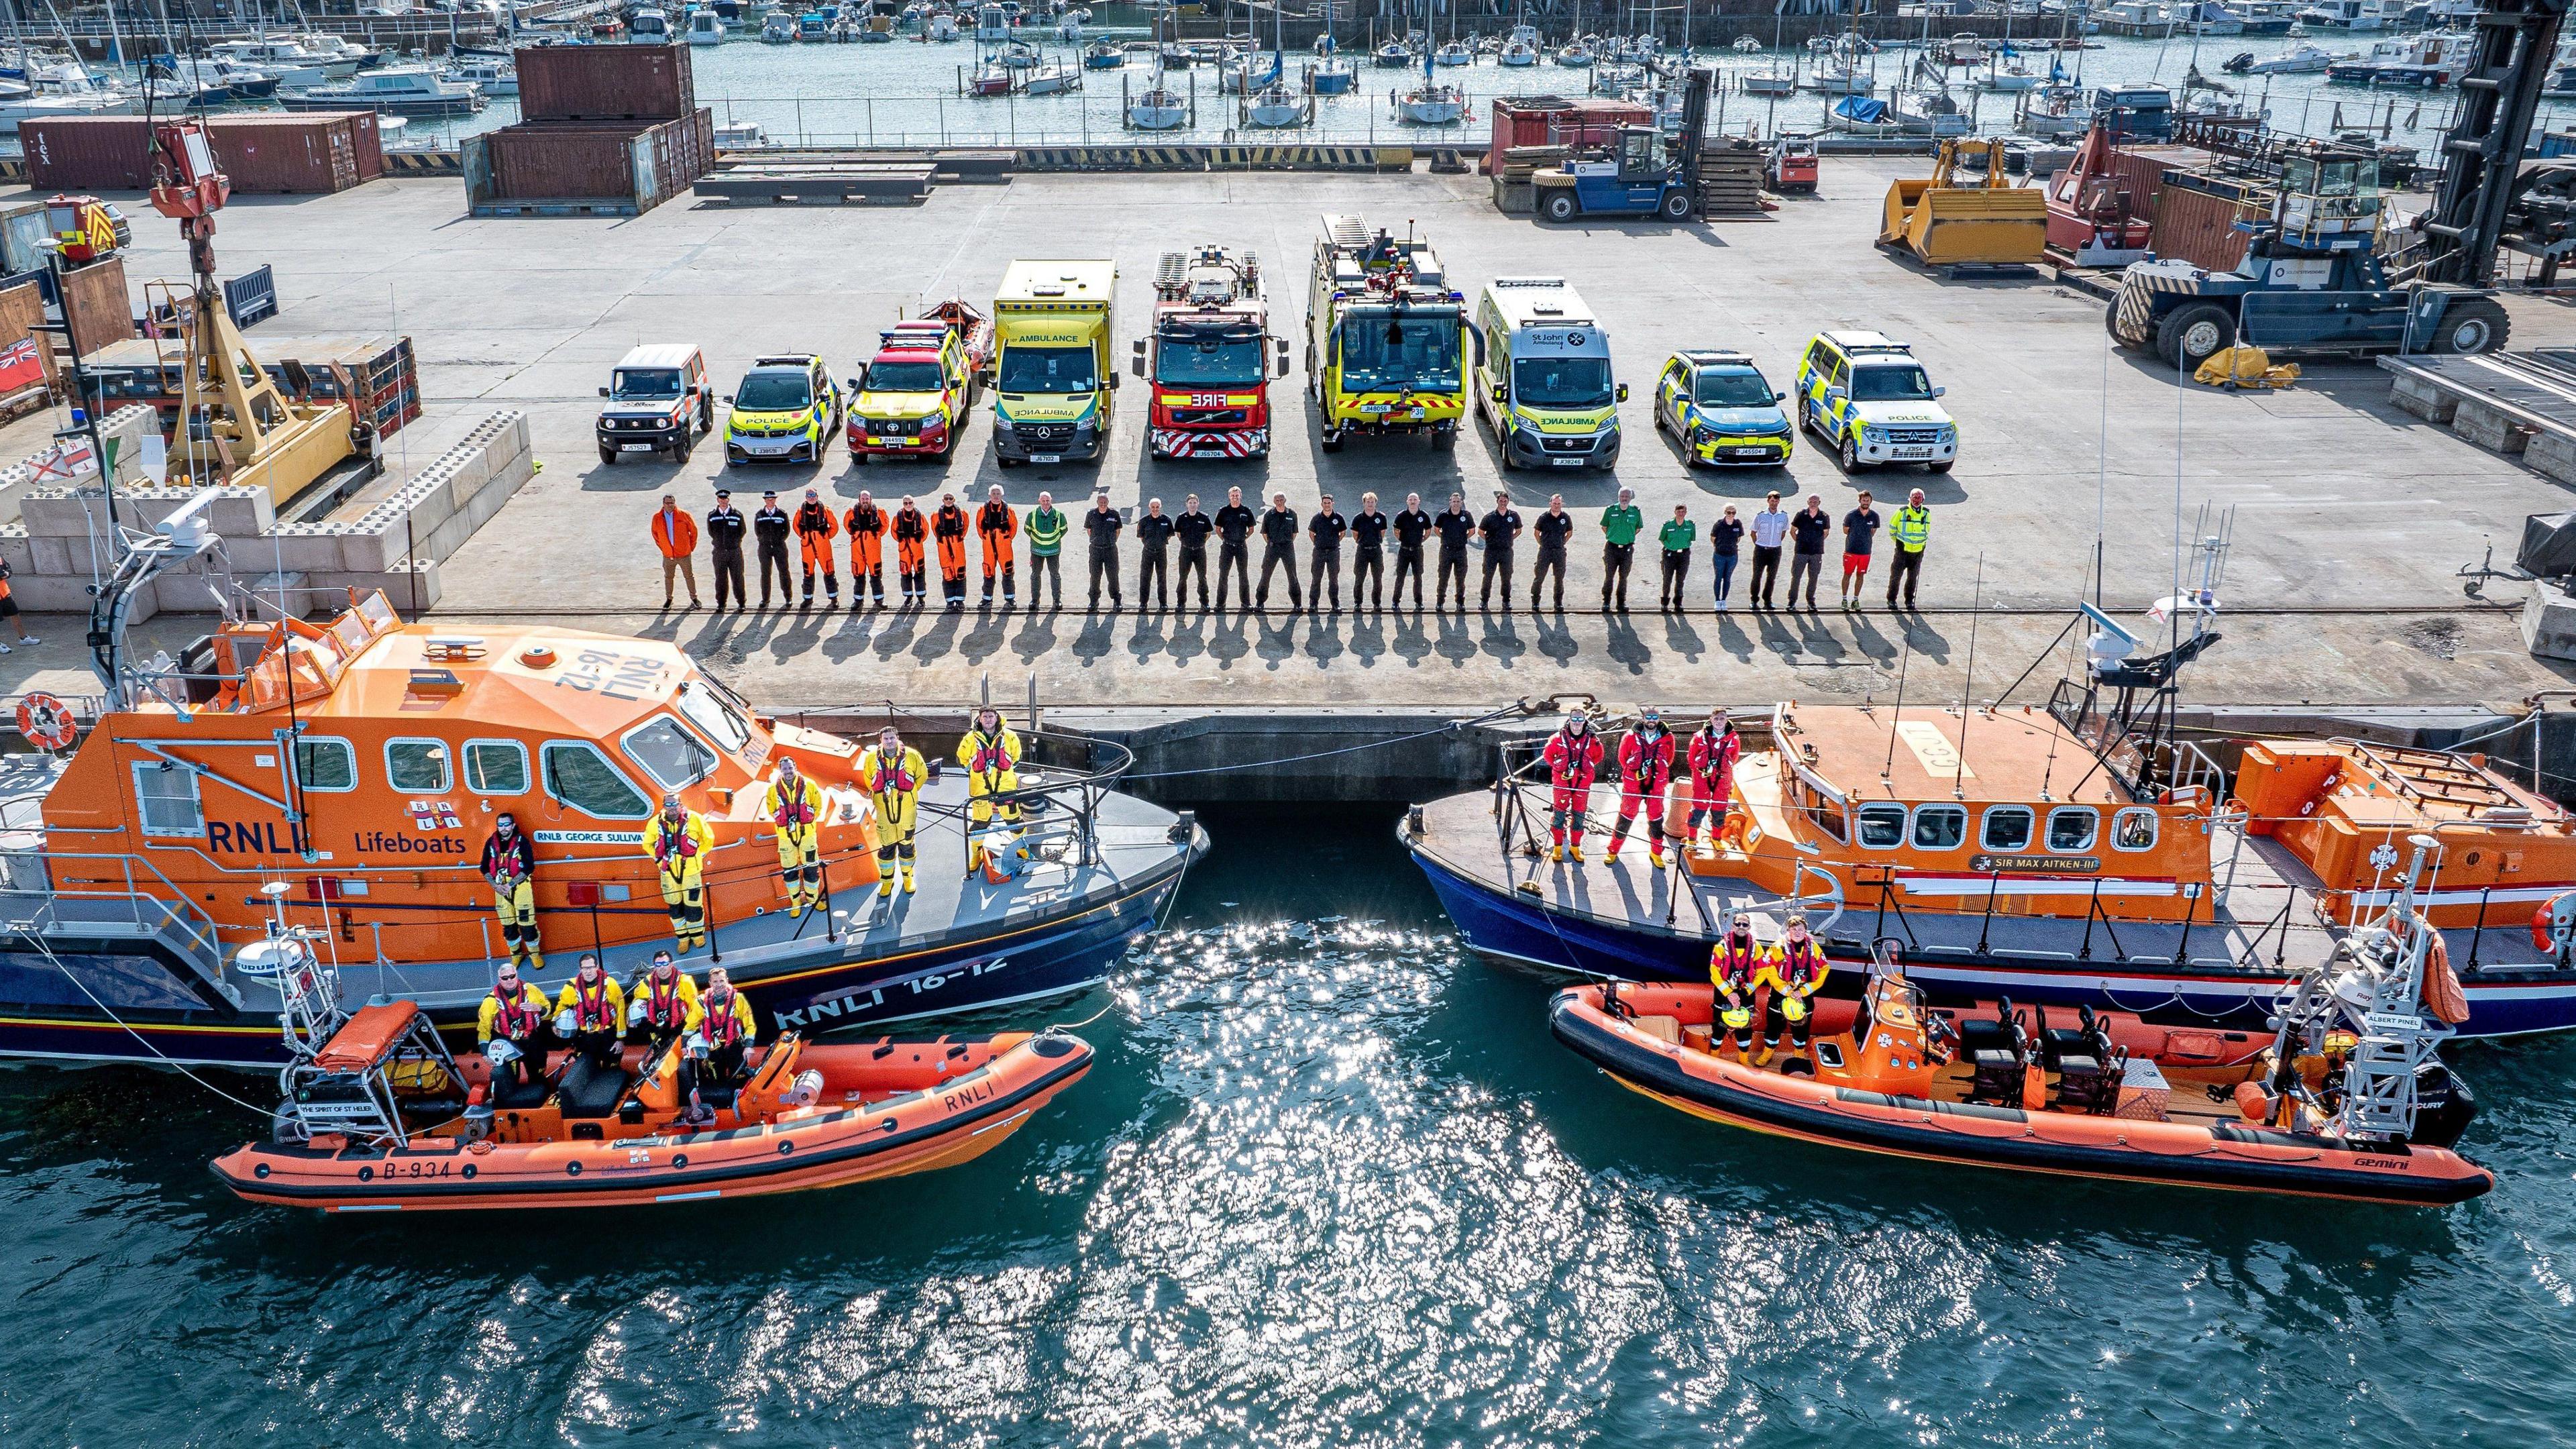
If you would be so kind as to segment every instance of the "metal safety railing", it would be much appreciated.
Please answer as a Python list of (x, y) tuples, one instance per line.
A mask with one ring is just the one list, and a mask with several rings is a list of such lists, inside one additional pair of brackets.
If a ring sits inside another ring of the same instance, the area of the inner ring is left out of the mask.
[[(50, 933), (123, 925), (146, 937), (170, 933), (192, 968), (227, 997), (238, 997), (229, 979), (216, 922), (152, 862), (132, 855), (0, 848), (0, 932), (38, 938)], [(75, 913), (65, 909), (72, 902), (94, 903), (99, 910)], [(114, 872), (113, 879), (83, 873), (102, 864)]]

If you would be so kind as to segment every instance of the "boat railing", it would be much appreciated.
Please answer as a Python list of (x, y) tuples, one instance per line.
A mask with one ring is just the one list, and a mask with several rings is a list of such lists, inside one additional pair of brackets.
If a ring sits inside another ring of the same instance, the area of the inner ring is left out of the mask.
[[(132, 855), (0, 848), (0, 932), (34, 938), (121, 923), (148, 937), (172, 930), (190, 968), (228, 999), (239, 1003), (238, 991), (226, 977), (226, 962), (214, 920), (152, 862)], [(103, 862), (114, 867), (117, 885), (105, 881), (62, 884), (62, 866), (91, 867)], [(104, 902), (103, 912), (76, 916), (64, 909), (67, 902)]]

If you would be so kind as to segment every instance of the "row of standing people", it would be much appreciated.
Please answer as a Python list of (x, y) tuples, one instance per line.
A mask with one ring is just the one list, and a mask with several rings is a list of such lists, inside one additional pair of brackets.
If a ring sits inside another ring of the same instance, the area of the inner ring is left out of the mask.
[[(854, 761), (853, 784), (867, 795), (876, 822), (878, 898), (914, 893), (920, 794), (931, 776), (925, 757), (890, 726)], [(1000, 711), (987, 706), (977, 711), (953, 756), (967, 778), (967, 873), (982, 869), (990, 852), (1007, 849), (1026, 854), (1015, 838), (1024, 816), (1017, 798), (1024, 742)], [(670, 792), (647, 823), (641, 849), (653, 862), (675, 942), (683, 954), (707, 943), (706, 870), (716, 847), (714, 833), (704, 816)], [(825, 866), (820, 841), (827, 806), (822, 787), (782, 752), (760, 802), (760, 817), (773, 831), (781, 887), (791, 921), (822, 904)], [(530, 839), (511, 812), (503, 811), (482, 850), (480, 872), (491, 887), (507, 960), (513, 968), (542, 971), (544, 959), (536, 891), (538, 864)]]
[[(1471, 549), (1481, 549), (1478, 607), (1511, 607), (1520, 539), (1530, 535), (1529, 608), (1564, 607), (1566, 565), (1579, 525), (1560, 494), (1529, 520), (1498, 490), (1488, 511), (1476, 515), (1457, 491), (1435, 516), (1415, 492), (1390, 516), (1372, 492), (1346, 517), (1328, 493), (1302, 518), (1279, 492), (1258, 512), (1236, 487), (1212, 514), (1194, 493), (1173, 513), (1156, 497), (1134, 520), (1138, 603), (1185, 607), (1194, 580), (1200, 608), (1226, 608), (1231, 579), (1239, 607), (1266, 612), (1275, 578), (1282, 577), (1291, 610), (1341, 609), (1346, 546), (1352, 601), (1383, 609), (1392, 551), (1392, 590), (1399, 608), (1409, 579), (1416, 610), (1424, 606), (1424, 574), (1434, 574), (1434, 607), (1467, 607)], [(1023, 543), (1032, 605), (1063, 606), (1062, 553), (1075, 521), (1045, 492), (1023, 518), (996, 487), (971, 515), (948, 493), (927, 513), (910, 496), (888, 511), (866, 493), (839, 515), (811, 487), (791, 513), (771, 490), (747, 519), (721, 489), (705, 523), (718, 607), (748, 608), (743, 544), (750, 538), (758, 560), (763, 609), (787, 599), (839, 608), (841, 540), (845, 538), (853, 605), (887, 602), (885, 546), (893, 543), (896, 598), (905, 606), (926, 606), (934, 555), (946, 609), (967, 605), (970, 541), (981, 557), (981, 605), (1017, 608)], [(1749, 544), (1752, 560), (1746, 594), (1755, 608), (1771, 608), (1784, 551), (1789, 560), (1788, 598), (1794, 609), (1802, 583), (1811, 610), (1835, 522), (1815, 494), (1793, 515), (1774, 491), (1748, 520), (1727, 504), (1708, 530), (1715, 607), (1731, 609), (1735, 571)], [(1912, 608), (1929, 535), (1929, 512), (1920, 488), (1889, 519), (1878, 513), (1867, 490), (1840, 521), (1842, 606), (1858, 609), (1882, 528), (1890, 535), (1887, 606)], [(1102, 490), (1078, 519), (1086, 539), (1089, 607), (1124, 607), (1120, 552), (1129, 521)], [(1623, 612), (1645, 519), (1625, 487), (1596, 520), (1604, 549), (1600, 609)], [(663, 561), (666, 609), (685, 580), (691, 606), (700, 606), (694, 563), (699, 525), (666, 494), (650, 525)], [(1661, 564), (1660, 608), (1684, 610), (1700, 528), (1682, 503), (1656, 532)], [(1256, 589), (1250, 558), (1256, 537), (1262, 550)], [(1213, 605), (1209, 580), (1211, 543), (1215, 547)], [(1303, 589), (1297, 553), (1308, 550)], [(791, 575), (791, 543), (802, 582)]]

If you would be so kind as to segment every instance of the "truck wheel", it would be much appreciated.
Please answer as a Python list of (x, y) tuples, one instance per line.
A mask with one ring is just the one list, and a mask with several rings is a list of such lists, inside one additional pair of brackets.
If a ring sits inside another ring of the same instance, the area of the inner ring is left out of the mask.
[(1562, 223), (1575, 219), (1579, 212), (1579, 204), (1571, 190), (1551, 190), (1541, 205), (1542, 214), (1551, 221)]
[(614, 465), (617, 460), (618, 453), (616, 449), (604, 444), (599, 446), (598, 450), (601, 461), (604, 465)]
[(2118, 326), (2119, 302), (2115, 299), (2104, 308), (2104, 319), (2106, 332), (2117, 347), (2125, 351), (2136, 351), (2143, 350), (2139, 344), (2134, 343), (2122, 334)]
[(1319, 440), (1322, 450), (1327, 453), (1338, 453), (1343, 448), (1344, 438), (1340, 432), (1326, 425), (1321, 431)]
[(2194, 372), (2205, 359), (2233, 344), (2236, 333), (2235, 321), (2227, 309), (2208, 302), (2179, 307), (2162, 319), (2155, 332), (2157, 354), (2169, 365), (2184, 373)]
[(692, 450), (692, 440), (684, 429), (680, 440), (671, 450), (671, 457), (674, 464), (683, 466), (688, 463)]
[(997, 468), (1001, 470), (1007, 470), (1017, 465), (1016, 461), (1005, 455), (997, 453), (995, 459)]
[(712, 402), (702, 398), (698, 419), (698, 432), (702, 435), (712, 431), (713, 423)]
[(1433, 426), (1432, 435), (1432, 444), (1436, 451), (1449, 452), (1454, 450), (1457, 438), (1457, 429), (1455, 423), (1444, 423)]
[(1856, 474), (1868, 466), (1860, 458), (1855, 441), (1847, 431), (1840, 445), (1839, 459), (1841, 468), (1846, 474)]
[(1955, 460), (1934, 461), (1926, 465), (1928, 472), (1936, 474), (1945, 474), (1951, 472), (1955, 464)]
[(2447, 309), (2433, 342), (2433, 350), (2441, 353), (2464, 354), (2483, 353), (2501, 348), (2509, 333), (2509, 317), (2502, 307), (2490, 298), (2462, 298)]
[(1666, 219), (1674, 221), (1683, 221), (1690, 217), (1692, 209), (1691, 198), (1684, 192), (1676, 191), (1666, 195), (1659, 208)]

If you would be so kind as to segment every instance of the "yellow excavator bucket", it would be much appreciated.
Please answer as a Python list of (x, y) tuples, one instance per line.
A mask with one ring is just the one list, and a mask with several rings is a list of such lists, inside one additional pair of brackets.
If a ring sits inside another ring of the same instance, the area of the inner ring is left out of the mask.
[[(1930, 267), (1975, 264), (2035, 264), (2042, 259), (2047, 221), (2045, 194), (2039, 189), (2013, 186), (2004, 171), (2003, 145), (2000, 140), (1974, 142), (1944, 141), (1930, 179), (1893, 181), (1885, 199), (1880, 246), (1905, 248)], [(1957, 157), (1965, 144), (1986, 151), (1986, 174), (1976, 185), (1954, 185)]]

